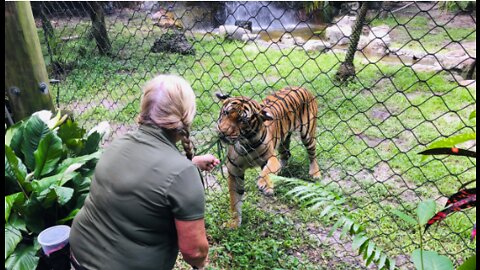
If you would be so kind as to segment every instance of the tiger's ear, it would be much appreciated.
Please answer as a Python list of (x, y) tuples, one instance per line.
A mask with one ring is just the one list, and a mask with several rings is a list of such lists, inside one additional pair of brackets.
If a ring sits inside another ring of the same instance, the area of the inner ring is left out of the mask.
[(224, 100), (230, 97), (230, 95), (228, 94), (223, 94), (219, 92), (217, 92), (216, 95), (219, 100)]
[(265, 121), (272, 120), (274, 119), (272, 114), (268, 112), (264, 109), (262, 109), (260, 114), (262, 119)]

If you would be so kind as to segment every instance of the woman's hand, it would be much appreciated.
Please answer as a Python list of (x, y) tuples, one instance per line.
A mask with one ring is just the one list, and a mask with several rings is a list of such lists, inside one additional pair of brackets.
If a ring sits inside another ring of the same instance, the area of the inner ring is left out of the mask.
[(210, 171), (216, 166), (219, 164), (220, 164), (220, 160), (219, 160), (214, 156), (210, 154), (205, 154), (207, 155), (194, 156), (192, 160), (192, 163), (197, 166), (200, 170), (205, 171)]

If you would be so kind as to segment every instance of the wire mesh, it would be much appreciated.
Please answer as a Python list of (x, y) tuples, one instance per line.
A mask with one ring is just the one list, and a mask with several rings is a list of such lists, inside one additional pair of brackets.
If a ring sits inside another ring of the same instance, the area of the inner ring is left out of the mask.
[[(316, 142), (316, 157), (322, 173), (321, 184), (335, 187), (346, 200), (346, 208), (369, 233), (369, 237), (392, 258), (399, 269), (414, 269), (408, 255), (418, 247), (418, 237), (390, 211), (395, 208), (409, 213), (420, 200), (432, 198), (440, 205), (465, 182), (474, 178), (476, 163), (473, 159), (438, 158), (422, 161), (417, 153), (438, 139), (475, 130), (468, 116), (476, 107), (476, 14), (462, 4), (433, 2), (373, 2), (367, 7), (364, 20), (360, 18), (362, 2), (330, 2), (103, 2), (98, 7), (89, 2), (36, 2), (32, 3), (50, 79), (58, 80), (52, 92), (59, 108), (73, 113), (86, 129), (106, 119), (113, 128), (112, 139), (135, 128), (143, 83), (161, 73), (174, 73), (185, 77), (191, 84), (197, 96), (197, 113), (191, 133), (198, 150), (207, 150), (225, 159), (224, 149), (217, 141), (216, 127), (222, 104), (215, 96), (216, 92), (260, 100), (284, 87), (293, 86), (304, 87), (314, 94), (318, 107)], [(352, 247), (351, 239), (340, 238), (338, 229), (330, 238), (331, 221), (319, 218), (316, 212), (305, 218), (305, 208), (282, 196), (266, 197), (259, 195), (255, 184), (259, 169), (247, 171), (245, 178), (244, 226), (253, 230), (264, 222), (275, 223), (280, 216), (294, 234), (261, 234), (257, 237), (280, 243), (278, 249), (235, 251), (235, 243), (224, 243), (230, 230), (210, 236), (212, 266), (220, 268), (247, 268), (240, 260), (271, 257), (250, 268), (259, 269), (272, 268), (329, 269), (377, 268), (366, 265)], [(426, 234), (426, 246), (452, 258), (457, 265), (475, 251), (476, 245), (468, 239), (476, 217), (474, 212), (457, 214)], [(219, 220), (206, 220), (210, 230), (228, 219), (227, 171), (224, 166), (207, 175), (207, 214)], [(281, 170), (281, 175), (309, 179), (307, 153), (297, 135), (292, 137), (290, 164)], [(92, 21), (92, 14), (102, 17), (111, 48), (102, 54)], [(355, 72), (348, 76), (338, 74), (343, 62), (351, 60)], [(267, 218), (260, 218), (255, 211), (264, 212)], [(291, 237), (302, 241), (287, 244)], [(464, 146), (475, 150), (476, 143)], [(259, 248), (254, 244), (247, 244), (251, 248)]]

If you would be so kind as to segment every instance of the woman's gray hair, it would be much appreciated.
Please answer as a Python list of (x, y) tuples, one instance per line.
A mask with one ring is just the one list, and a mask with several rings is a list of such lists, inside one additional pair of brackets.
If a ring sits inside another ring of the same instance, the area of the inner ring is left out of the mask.
[(176, 75), (159, 75), (147, 82), (143, 90), (143, 96), (141, 102), (141, 110), (136, 122), (140, 124), (152, 124), (168, 130), (173, 131), (181, 137), (181, 141), (187, 156), (191, 160), (193, 157), (193, 145), (190, 139), (190, 130), (196, 110), (195, 94), (190, 85), (186, 80)]

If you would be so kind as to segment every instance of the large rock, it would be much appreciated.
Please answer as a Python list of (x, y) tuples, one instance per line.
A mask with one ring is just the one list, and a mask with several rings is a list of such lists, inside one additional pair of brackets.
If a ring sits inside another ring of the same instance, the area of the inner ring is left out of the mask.
[(325, 33), (327, 39), (331, 44), (336, 45), (344, 45), (350, 43), (350, 37), (352, 33), (353, 25), (355, 24), (356, 18), (355, 16), (342, 16), (342, 17), (334, 19), (334, 24), (326, 28)]
[(387, 46), (389, 46), (391, 43), (391, 39), (389, 34), (390, 30), (390, 27), (386, 25), (381, 25), (383, 26), (372, 27), (368, 36), (369, 40), (373, 40), (376, 39), (380, 40)]
[(242, 41), (246, 42), (250, 41), (254, 41), (258, 39), (259, 39), (260, 34), (243, 34), (241, 38)]
[(452, 51), (445, 54), (437, 55), (437, 59), (438, 58), (443, 69), (450, 70), (455, 70), (464, 71), (470, 68), (471, 68), (475, 61), (475, 58), (472, 57), (466, 54), (467, 53), (463, 50), (454, 50), (456, 51)]
[(253, 34), (248, 30), (241, 27), (230, 25), (223, 25), (219, 27), (219, 35), (224, 37), (228, 39), (237, 40), (242, 40), (243, 35), (248, 34), (248, 35)]
[(178, 31), (173, 31), (164, 34), (158, 39), (155, 42), (150, 51), (154, 53), (163, 52), (168, 52), (184, 54), (196, 54), (192, 44), (188, 41), (183, 33)]
[(329, 45), (327, 42), (320, 40), (308, 40), (304, 45), (303, 43), (303, 48), (307, 51), (322, 51), (330, 47), (330, 43)]
[(281, 43), (287, 46), (292, 46), (296, 45), (296, 41), (293, 36), (289, 33), (284, 33), (286, 34), (283, 34), (280, 40)]
[(155, 25), (162, 28), (172, 28), (174, 27), (179, 28), (183, 28), (181, 21), (176, 19), (174, 13), (166, 10), (162, 8), (159, 8), (161, 9), (153, 14), (152, 15), (152, 19), (155, 23), (153, 24)]
[(371, 28), (368, 36), (362, 35), (360, 37), (357, 49), (365, 51), (374, 54), (379, 55), (383, 55), (387, 54), (387, 50), (388, 50), (391, 43), (391, 39), (389, 35), (390, 27), (386, 26), (380, 26)]

